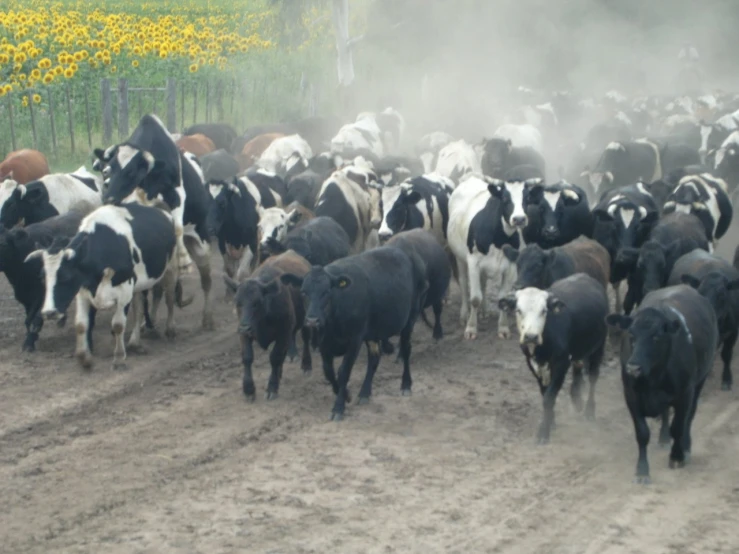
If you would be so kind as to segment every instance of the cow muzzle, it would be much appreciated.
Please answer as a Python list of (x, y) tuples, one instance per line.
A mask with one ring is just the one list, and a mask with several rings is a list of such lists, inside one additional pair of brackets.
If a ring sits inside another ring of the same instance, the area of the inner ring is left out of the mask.
[(528, 221), (527, 217), (524, 215), (520, 216), (513, 216), (511, 219), (511, 225), (512, 227), (521, 228), (525, 227), (527, 225)]
[(385, 243), (387, 241), (393, 236), (392, 232), (380, 232), (379, 234), (378, 232), (378, 237), (381, 243)]
[(318, 329), (320, 326), (320, 322), (318, 318), (310, 318), (306, 317), (304, 324), (304, 326), (310, 329)]
[(537, 346), (541, 345), (542, 340), (540, 335), (527, 333), (522, 336), (520, 341), (521, 345), (528, 346)]
[(549, 227), (544, 228), (542, 232), (543, 236), (548, 239), (555, 239), (559, 236), (558, 230), (556, 227), (552, 226), (547, 226)]
[(631, 363), (627, 363), (626, 368), (626, 373), (631, 376), (634, 377), (638, 377), (642, 375), (642, 370), (640, 365)]
[(240, 323), (238, 327), (238, 333), (247, 337), (251, 337), (253, 334), (253, 329), (251, 325), (247, 323)]

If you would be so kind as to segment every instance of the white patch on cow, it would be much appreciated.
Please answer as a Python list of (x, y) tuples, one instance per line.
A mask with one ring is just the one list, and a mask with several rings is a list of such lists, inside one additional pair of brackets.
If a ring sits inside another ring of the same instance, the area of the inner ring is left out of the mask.
[(635, 214), (635, 210), (625, 208), (621, 208), (619, 212), (623, 223), (625, 228), (629, 228), (633, 219)]
[[(338, 188), (351, 208), (353, 216), (356, 220), (358, 225), (358, 233), (352, 244), (352, 251), (356, 253), (360, 252), (364, 249), (365, 241), (371, 230), (370, 224), (372, 209), (372, 199), (370, 193), (366, 191), (340, 171), (336, 171), (323, 183), (317, 197), (316, 209), (323, 204), (325, 200), (324, 195), (327, 188), (333, 184)], [(376, 192), (375, 189), (369, 189)]]
[(644, 219), (647, 215), (647, 211), (645, 207), (641, 206), (640, 205), (638, 209), (639, 211), (640, 219)]
[(728, 186), (725, 180), (721, 178), (715, 176), (709, 173), (700, 173), (700, 178), (707, 183), (712, 184), (724, 191), (728, 195)]
[[(44, 250), (40, 252), (44, 268), (45, 294), (42, 310), (42, 314), (48, 314), (59, 313), (55, 305), (54, 296), (53, 292), (56, 286), (58, 272), (64, 259), (72, 259), (76, 253), (71, 249), (65, 249), (53, 255)], [(34, 252), (27, 257), (26, 261), (37, 254)]]
[(624, 124), (629, 127), (633, 125), (632, 121), (631, 120), (624, 112), (620, 111), (616, 114), (616, 119)]
[(291, 168), (301, 158), (306, 161), (312, 157), (313, 153), (307, 141), (297, 134), (293, 134), (275, 139), (269, 145), (263, 152), (255, 164), (260, 168), (265, 169), (277, 175), (284, 176), (289, 169), (286, 165), (292, 160), (296, 160), (292, 163)]
[(109, 310), (113, 308), (117, 305), (126, 305), (133, 296), (134, 284), (132, 278), (116, 286), (112, 286), (112, 280), (116, 274), (109, 268), (107, 267), (91, 301), (94, 306), (100, 310)]
[(596, 194), (598, 192), (603, 181), (604, 175), (603, 173), (595, 172), (589, 172), (588, 175), (589, 181), (594, 190)]
[(387, 237), (392, 236), (393, 232), (388, 225), (387, 220), (387, 215), (398, 200), (399, 200), (402, 190), (400, 185), (388, 187), (383, 187), (381, 194), (383, 211), (381, 224), (377, 234), (383, 237)]
[(515, 124), (507, 123), (498, 127), (492, 136), (510, 140), (513, 147), (530, 147), (540, 153), (543, 152), (543, 138), (541, 132), (534, 126), (528, 123), (519, 125)]
[(424, 167), (424, 172), (429, 172), (433, 170), (432, 164), (435, 156), (433, 152), (425, 152), (420, 154), (420, 159)]
[(566, 189), (562, 190), (562, 195), (566, 198), (568, 198), (575, 201), (580, 200), (580, 196), (574, 190), (570, 189)]
[(75, 207), (87, 205), (91, 208), (95, 208), (101, 205), (102, 201), (101, 196), (101, 192), (92, 189), (79, 180), (69, 174), (53, 174), (42, 177), (39, 181), (43, 183), (47, 191), (49, 200), (49, 204), (57, 210), (60, 215), (68, 212)]
[(644, 183), (640, 182), (639, 181), (636, 185), (638, 191), (643, 194), (647, 196), (652, 197), (652, 195), (650, 191), (646, 189)]
[(686, 213), (687, 214), (691, 212), (691, 210), (692, 206), (688, 204), (676, 204), (675, 209), (676, 212)]
[(0, 185), (0, 210), (4, 204), (10, 197), (18, 185), (17, 181), (10, 179), (5, 179)]
[(525, 183), (506, 183), (505, 186), (509, 193), (512, 201), (513, 209), (509, 221), (507, 222), (503, 219), (504, 226), (508, 226), (512, 228), (518, 228), (513, 224), (514, 218), (524, 218), (526, 221), (523, 226), (524, 226), (528, 223), (528, 219), (523, 207), (523, 198), (525, 187)]
[(625, 147), (622, 143), (618, 142), (611, 142), (606, 146), (605, 150), (616, 151), (625, 151)]
[(641, 138), (634, 141), (634, 142), (647, 145), (651, 148), (654, 154), (655, 163), (654, 168), (653, 174), (649, 180), (652, 182), (656, 181), (662, 178), (662, 166), (661, 157), (658, 145), (650, 140), (645, 138)]
[(381, 131), (374, 118), (374, 114), (367, 113), (367, 116), (357, 120), (353, 123), (347, 124), (341, 127), (337, 133), (331, 140), (331, 151), (340, 154), (345, 154), (349, 152), (365, 149), (369, 150), (379, 157), (384, 156), (384, 149), (381, 136)]
[(223, 185), (219, 184), (210, 184), (208, 188), (211, 195), (214, 199), (218, 197), (218, 195), (222, 192), (223, 188)]
[(472, 173), (481, 173), (480, 160), (473, 147), (462, 139), (451, 143), (442, 148), (439, 152), (436, 166), (434, 172), (448, 178), (455, 174), (463, 176)]
[[(545, 191), (543, 195), (545, 200), (550, 207), (553, 212), (556, 210), (557, 203), (558, 203), (562, 192), (558, 191), (553, 192), (551, 191)], [(567, 190), (564, 192), (572, 192)]]
[(607, 212), (611, 217), (614, 217), (615, 211), (619, 208), (618, 204), (614, 203), (612, 203), (608, 205)]
[(676, 205), (676, 202), (674, 201), (669, 201), (664, 204), (664, 210), (668, 210), (675, 209)]
[(121, 169), (125, 168), (128, 164), (133, 158), (140, 150), (124, 144), (119, 146), (117, 151), (116, 158), (119, 164)]
[(273, 239), (280, 243), (284, 242), (287, 232), (287, 222), (288, 218), (287, 214), (282, 208), (272, 207), (261, 211), (260, 218), (258, 225), (259, 234), (262, 245), (267, 244), (268, 239)]
[(541, 345), (543, 341), (543, 334), (546, 322), (548, 311), (547, 303), (550, 295), (547, 291), (532, 287), (527, 287), (516, 292), (516, 320), (521, 344), (525, 344), (527, 337), (535, 337), (536, 345)]

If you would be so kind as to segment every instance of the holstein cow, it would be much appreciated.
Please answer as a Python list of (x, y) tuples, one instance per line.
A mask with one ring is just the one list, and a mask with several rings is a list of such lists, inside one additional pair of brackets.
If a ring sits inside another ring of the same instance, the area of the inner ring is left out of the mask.
[[(622, 254), (637, 261), (630, 278), (630, 295), (634, 303), (639, 304), (645, 294), (666, 286), (669, 277), (674, 265), (681, 256), (698, 248), (708, 251), (709, 245), (703, 226), (696, 216), (679, 212), (665, 216), (653, 227), (647, 240), (638, 248), (623, 248)], [(630, 313), (630, 306), (625, 313)]]
[[(610, 314), (607, 319), (608, 324), (628, 332), (621, 349), (621, 370), (625, 399), (634, 424), (639, 451), (636, 473), (637, 483), (649, 483), (650, 477), (647, 450), (650, 434), (646, 418), (663, 417), (659, 443), (669, 445), (670, 436), (673, 441), (669, 459), (670, 468), (683, 467), (692, 449), (691, 428), (701, 390), (713, 365), (719, 335), (716, 316), (710, 302), (689, 286), (677, 285), (655, 291), (647, 295), (633, 317), (619, 314)], [(668, 433), (666, 412), (671, 406), (675, 411)]]
[(266, 133), (257, 136), (245, 144), (242, 149), (237, 155), (237, 159), (242, 170), (246, 170), (256, 163), (268, 147), (277, 139), (286, 136), (282, 133)]
[(442, 148), (454, 141), (453, 137), (446, 132), (436, 131), (425, 135), (420, 139), (416, 147), (416, 152), (424, 167), (424, 173), (429, 173), (433, 171), (436, 166), (439, 153)]
[(593, 218), (589, 208), (587, 197), (582, 188), (562, 181), (562, 182), (538, 188), (530, 195), (530, 206), (528, 214), (531, 220), (525, 231), (526, 242), (535, 242), (546, 249), (567, 244), (581, 235), (590, 236), (592, 232)]
[[(540, 179), (523, 182), (507, 182), (471, 175), (459, 184), (449, 199), (449, 221), (447, 233), (449, 246), (457, 261), (462, 299), (460, 319), (465, 328), (464, 337), (469, 340), (477, 338), (478, 309), (484, 304), (487, 279), (494, 278), (500, 288), (500, 296), (506, 296), (510, 290), (516, 277), (515, 265), (506, 258), (501, 249), (507, 243), (517, 249), (524, 246), (522, 232), (528, 222), (527, 211), (530, 188), (542, 184)], [(498, 323), (498, 336), (505, 339), (510, 335), (508, 315), (501, 310)]]
[[(76, 357), (84, 368), (92, 367), (92, 334), (97, 310), (113, 309), (112, 330), (115, 342), (113, 369), (125, 367), (126, 351), (123, 338), (129, 306), (133, 301), (135, 318), (128, 346), (132, 350), (140, 347), (140, 331), (144, 316), (140, 293), (148, 290), (163, 282), (168, 312), (166, 330), (167, 337), (174, 337), (173, 320), (176, 284), (178, 275), (176, 260), (176, 239), (173, 216), (160, 209), (132, 203), (121, 206), (102, 206), (83, 219), (77, 233), (68, 244), (57, 243), (47, 250), (37, 250), (28, 255), (27, 261), (36, 258), (43, 260), (46, 290), (42, 313), (45, 319), (54, 319), (65, 314), (72, 300), (76, 298), (75, 328), (77, 335)], [(151, 311), (152, 320), (156, 318), (157, 304)]]
[(691, 213), (697, 217), (705, 227), (706, 235), (711, 243), (711, 251), (716, 244), (717, 240), (724, 236), (731, 223), (733, 215), (733, 210), (726, 183), (723, 179), (715, 177), (709, 173), (703, 173), (699, 175), (687, 175), (681, 178), (677, 186), (668, 197), (663, 210), (664, 215), (675, 212)]
[(159, 198), (170, 208), (175, 224), (175, 231), (178, 242), (179, 267), (187, 267), (190, 262), (189, 254), (197, 267), (204, 296), (202, 323), (205, 329), (212, 329), (214, 325), (210, 299), (211, 282), (210, 267), (210, 244), (206, 221), (211, 200), (202, 180), (202, 170), (184, 154), (178, 151), (173, 139), (158, 117), (146, 113), (126, 142), (112, 146), (104, 151), (98, 148), (94, 152), (99, 161), (105, 181), (103, 203), (114, 204), (134, 201), (147, 205)]
[(663, 175), (679, 167), (700, 163), (700, 157), (694, 149), (681, 144), (668, 144), (662, 145), (647, 139), (641, 139), (630, 142), (611, 142), (605, 149), (593, 171), (586, 170), (585, 174), (589, 176), (590, 183), (597, 197), (607, 190), (645, 180), (651, 182), (661, 179)]
[(517, 272), (517, 280), (512, 289), (517, 290), (530, 287), (545, 289), (549, 288), (554, 282), (578, 273), (585, 273), (602, 284), (605, 289), (608, 285), (610, 274), (610, 257), (607, 250), (599, 243), (591, 239), (581, 237), (565, 245), (545, 250), (536, 244), (528, 244), (519, 251), (508, 244), (503, 246), (503, 252), (510, 261), (516, 264)]
[(51, 174), (25, 184), (18, 184), (10, 196), (0, 209), (0, 223), (7, 228), (32, 224), (42, 221), (51, 217), (64, 214), (71, 210), (81, 206), (89, 206), (88, 212), (101, 205), (101, 197), (102, 179), (88, 172), (83, 166), (73, 173), (67, 174)]
[(734, 193), (739, 185), (739, 131), (735, 131), (726, 139), (719, 149), (715, 151), (715, 156), (712, 164), (713, 170), (711, 174), (724, 180)]
[(345, 230), (351, 242), (353, 253), (359, 253), (364, 249), (366, 240), (371, 230), (371, 194), (341, 171), (336, 171), (323, 184), (317, 198), (315, 210), (315, 215), (331, 217)]
[[(614, 288), (616, 296), (616, 311), (620, 312), (622, 308), (620, 290), (620, 283), (632, 273), (636, 259), (623, 255), (623, 248), (639, 248), (647, 239), (652, 228), (659, 219), (659, 211), (653, 197), (642, 183), (612, 189), (605, 194), (592, 210), (594, 221), (592, 238), (604, 246), (609, 254), (611, 261), (610, 281)], [(631, 297), (627, 292), (627, 302), (633, 307)]]
[(350, 252), (350, 244), (349, 237), (341, 226), (333, 218), (321, 216), (311, 219), (306, 223), (287, 232), (283, 240), (268, 239), (260, 244), (260, 255), (263, 259), (287, 250), (293, 250), (306, 259), (311, 265), (324, 266), (334, 261), (348, 256)]
[(308, 167), (308, 160), (314, 155), (309, 144), (303, 138), (296, 134), (277, 138), (271, 142), (263, 152), (255, 164), (260, 168), (276, 174), (285, 179), (289, 176), (299, 173)]
[(271, 171), (260, 168), (252, 168), (244, 174), (256, 187), (259, 191), (262, 197), (262, 204), (264, 207), (279, 206), (285, 205), (284, 200), (288, 194), (287, 187), (283, 178)]
[(699, 152), (703, 161), (709, 151), (719, 148), (726, 138), (733, 132), (739, 129), (739, 110), (732, 113), (725, 114), (712, 123), (700, 120), (700, 133), (701, 139)]
[(378, 157), (382, 157), (385, 153), (385, 149), (383, 144), (382, 131), (373, 117), (367, 117), (342, 126), (337, 133), (331, 140), (330, 145), (331, 152), (342, 154), (346, 152), (352, 152), (362, 149), (366, 149), (372, 152)]
[(23, 149), (10, 152), (0, 164), (0, 181), (11, 179), (20, 184), (25, 184), (49, 174), (49, 168), (48, 163), (44, 155), (40, 151), (29, 149)]
[(718, 325), (721, 354), (723, 364), (722, 381), (722, 390), (732, 389), (733, 378), (730, 366), (739, 331), (739, 270), (721, 257), (696, 249), (680, 258), (674, 266), (667, 284), (671, 286), (683, 283), (692, 287), (709, 300), (716, 314)]
[[(400, 334), (400, 350), (404, 365), (401, 388), (403, 395), (410, 395), (412, 383), (410, 370), (411, 336), (428, 288), (423, 263), (416, 254), (410, 255), (397, 247), (380, 247), (333, 262), (324, 268), (314, 266), (304, 279), (294, 274), (281, 275), (283, 283), (301, 287), (301, 292), (307, 299), (305, 326), (320, 334), (319, 345), (325, 375), (337, 396), (332, 412), (332, 419), (341, 420), (345, 412), (345, 403), (350, 400), (348, 384), (353, 366), (364, 342), (368, 348), (368, 364), (365, 379), (359, 394), (360, 403), (367, 402), (371, 395), (372, 381), (381, 357), (380, 343)], [(334, 357), (343, 355), (337, 378), (333, 364)]]
[(545, 175), (545, 162), (541, 154), (532, 148), (527, 146), (513, 146), (512, 140), (499, 137), (494, 137), (489, 139), (484, 139), (482, 146), (483, 151), (481, 161), (481, 167), (483, 174), (495, 178), (504, 178), (506, 173), (511, 169), (517, 166), (524, 165), (530, 165), (535, 167), (540, 171), (542, 175)]
[[(443, 330), (441, 324), (441, 316), (444, 299), (447, 293), (452, 274), (452, 270), (449, 258), (445, 250), (430, 233), (422, 229), (413, 229), (397, 233), (387, 242), (387, 246), (397, 247), (409, 254), (415, 252), (423, 262), (426, 270), (426, 279), (428, 283), (428, 289), (425, 296), (425, 300), (421, 307), (421, 315), (423, 319), (432, 330), (434, 340), (439, 341), (443, 336)], [(433, 327), (428, 321), (423, 310), (429, 307), (433, 308), (434, 322)]]
[(301, 279), (310, 271), (311, 267), (305, 259), (291, 250), (269, 259), (258, 268), (250, 278), (240, 284), (226, 276), (226, 284), (234, 294), (238, 321), (238, 332), (241, 343), (241, 353), (244, 369), (242, 390), (247, 399), (253, 401), (255, 397), (255, 387), (252, 374), (252, 367), (254, 359), (253, 344), (255, 340), (264, 351), (274, 344), (270, 356), (271, 371), (266, 394), (267, 401), (277, 399), (284, 362), (297, 331), (301, 330), (303, 342), (301, 369), (306, 373), (310, 373), (312, 368), (310, 348), (310, 329), (304, 326), (305, 309), (299, 288), (288, 284), (283, 284), (279, 277), (287, 273)]
[(448, 200), (454, 189), (454, 183), (448, 178), (435, 174), (429, 174), (413, 178), (399, 185), (382, 188), (381, 209), (382, 222), (379, 229), (379, 237), (382, 242), (386, 241), (395, 234), (405, 230), (420, 228), (429, 231), (441, 245), (446, 245), (447, 239), (447, 229), (449, 218)]
[(42, 222), (29, 225), (24, 228), (8, 230), (0, 227), (0, 271), (4, 272), (13, 290), (16, 300), (23, 305), (26, 315), (25, 323), (26, 336), (22, 347), (24, 351), (33, 352), (43, 325), (41, 310), (44, 302), (45, 290), (41, 259), (34, 258), (24, 263), (28, 255), (39, 247), (44, 248), (51, 246), (55, 239), (70, 239), (75, 235), (82, 220), (89, 212), (77, 209), (63, 215), (50, 218)]
[(368, 112), (362, 112), (356, 117), (356, 122), (367, 121), (374, 121), (380, 131), (380, 135), (383, 146), (383, 151), (388, 154), (396, 151), (399, 149), (405, 128), (405, 121), (402, 115), (395, 109), (389, 107), (380, 112), (376, 113)]
[(212, 140), (202, 134), (196, 134), (192, 135), (187, 135), (183, 136), (176, 141), (176, 145), (180, 148), (199, 157), (212, 152), (216, 150), (216, 147)]
[(473, 173), (481, 173), (481, 167), (479, 158), (473, 146), (463, 140), (459, 140), (450, 143), (445, 146), (439, 151), (434, 173), (439, 174), (450, 179), (456, 183), (460, 183), (462, 178), (468, 174)]
[(196, 124), (184, 130), (183, 135), (190, 136), (200, 134), (206, 136), (215, 145), (214, 149), (223, 149), (228, 150), (238, 134), (230, 125), (222, 123), (205, 123), (201, 124)]
[(543, 419), (538, 432), (538, 443), (544, 444), (549, 442), (550, 432), (554, 422), (554, 407), (558, 393), (562, 386), (571, 362), (573, 366), (571, 393), (572, 403), (579, 412), (583, 409), (581, 394), (583, 366), (587, 372), (590, 384), (588, 398), (585, 408), (585, 416), (589, 419), (595, 419), (594, 392), (604, 354), (607, 331), (605, 320), (608, 313), (608, 299), (603, 285), (591, 277), (582, 273), (578, 273), (555, 282), (546, 291), (534, 287), (517, 290), (514, 297), (504, 297), (499, 301), (501, 312), (515, 312), (521, 347), (530, 370), (538, 382), (543, 399)]
[(208, 187), (213, 200), (210, 206), (207, 222), (209, 233), (217, 238), (224, 265), (224, 271), (228, 277), (241, 281), (255, 267), (258, 256), (258, 226), (261, 209), (275, 207), (274, 197), (268, 195), (262, 196), (261, 192), (251, 180), (246, 177), (240, 177), (227, 181), (214, 181)]

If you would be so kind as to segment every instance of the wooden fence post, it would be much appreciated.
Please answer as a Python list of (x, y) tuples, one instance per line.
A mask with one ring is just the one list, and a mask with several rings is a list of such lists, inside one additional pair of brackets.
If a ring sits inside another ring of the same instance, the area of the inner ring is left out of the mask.
[(53, 99), (53, 95), (52, 93), (53, 89), (49, 89), (48, 92), (49, 114), (50, 116), (50, 127), (52, 142), (53, 153), (55, 157), (58, 155), (58, 151), (57, 142), (55, 120)]
[(85, 113), (86, 122), (86, 126), (88, 141), (88, 148), (92, 149), (91, 121), (90, 116), (90, 110), (88, 88), (88, 83), (86, 82), (83, 89), (84, 93)]
[(74, 154), (75, 152), (74, 127), (74, 121), (70, 93), (70, 89), (69, 82), (67, 82), (65, 87), (66, 99), (68, 114), (68, 125), (71, 144), (71, 153)]
[(104, 147), (106, 147), (112, 143), (113, 121), (112, 106), (110, 90), (110, 83), (109, 79), (105, 78), (100, 80), (101, 88), (101, 99), (103, 122), (103, 139)]
[(37, 134), (36, 128), (35, 117), (33, 106), (33, 95), (32, 91), (28, 91), (27, 95), (28, 99), (28, 104), (31, 126), (32, 134), (32, 138), (34, 149), (38, 149)]
[(128, 98), (128, 83), (126, 78), (119, 78), (118, 83), (118, 134), (121, 139), (127, 138), (129, 134), (129, 121)]
[(12, 150), (15, 151), (16, 149), (16, 142), (14, 122), (14, 118), (12, 106), (12, 93), (7, 95), (7, 100), (9, 119), (9, 124), (11, 139)]
[(174, 132), (176, 128), (176, 80), (173, 78), (168, 78), (166, 84), (166, 101), (167, 107), (166, 124), (169, 131)]

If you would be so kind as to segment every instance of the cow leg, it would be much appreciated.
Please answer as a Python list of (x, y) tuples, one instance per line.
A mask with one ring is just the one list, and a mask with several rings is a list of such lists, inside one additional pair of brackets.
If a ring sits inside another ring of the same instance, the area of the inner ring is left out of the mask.
[(198, 238), (187, 235), (185, 238), (188, 245), (190, 254), (194, 260), (199, 272), (201, 285), (204, 297), (204, 302), (202, 320), (202, 325), (205, 330), (214, 330), (214, 323), (212, 309), (210, 302), (210, 294), (212, 286), (209, 245), (203, 242)]
[(270, 354), (270, 359), (271, 371), (266, 394), (266, 400), (275, 400), (278, 396), (279, 386), (282, 374), (283, 365), (289, 349), (290, 342), (294, 343), (294, 337), (282, 337), (276, 341)]
[(658, 443), (660, 447), (665, 448), (670, 446), (671, 442), (669, 422), (669, 408), (666, 408), (661, 415), (661, 422)]
[(692, 437), (691, 433), (693, 420), (697, 409), (697, 405), (700, 394), (705, 383), (705, 380), (696, 385), (695, 390), (687, 417), (683, 437), (683, 445), (686, 461), (689, 461), (690, 455), (692, 448)]
[(291, 334), (287, 351), (287, 355), (292, 363), (298, 355), (296, 340), (296, 332), (295, 334)]
[(733, 378), (730, 366), (731, 361), (735, 344), (739, 335), (739, 331), (735, 330), (723, 341), (721, 353), (721, 358), (724, 365), (722, 375), (722, 384), (721, 386), (722, 390), (731, 390), (733, 382)]
[(623, 311), (625, 315), (629, 315), (633, 310), (634, 306), (640, 303), (640, 299), (637, 298), (638, 293), (636, 287), (639, 285), (632, 283), (627, 283), (627, 289), (623, 304)]
[(583, 380), (583, 371), (584, 363), (581, 361), (573, 361), (572, 363), (573, 377), (570, 392), (571, 400), (574, 407), (577, 412), (582, 412), (583, 408), (583, 403), (581, 391)]
[(650, 430), (645, 418), (640, 412), (634, 401), (630, 401), (627, 397), (627, 406), (630, 412), (634, 426), (639, 453), (636, 468), (636, 475), (635, 482), (641, 484), (648, 484), (650, 481), (650, 473), (647, 455), (647, 449), (650, 437)]
[(478, 311), (483, 302), (482, 289), (481, 282), (484, 277), (480, 269), (478, 261), (470, 256), (467, 267), (469, 290), (469, 317), (466, 323), (466, 328), (464, 334), (464, 338), (468, 340), (473, 340), (477, 338), (478, 328)]
[(182, 222), (184, 211), (184, 204), (172, 210), (172, 214), (175, 221), (176, 247), (177, 253), (177, 262), (179, 267), (182, 271), (186, 271), (192, 265), (192, 260), (188, 254), (188, 250), (186, 244)]
[(43, 326), (43, 319), (40, 312), (43, 302), (43, 298), (41, 298), (28, 307), (26, 311), (26, 315), (25, 326), (27, 331), (25, 339), (21, 349), (26, 352), (34, 352), (37, 339), (38, 340), (39, 334)]
[(306, 375), (311, 373), (312, 369), (312, 361), (310, 349), (311, 334), (311, 330), (306, 327), (301, 328), (301, 333), (303, 345), (303, 350), (301, 362), (301, 368)]
[(133, 315), (132, 313), (133, 322), (131, 334), (128, 343), (128, 349), (133, 352), (140, 353), (146, 353), (141, 343), (141, 329), (144, 317), (143, 310), (143, 293), (139, 292), (134, 292), (131, 304)]
[(570, 364), (567, 358), (551, 360), (549, 365), (550, 379), (543, 394), (543, 418), (538, 431), (538, 443), (543, 445), (549, 442), (552, 425), (554, 418), (554, 409), (557, 395), (563, 384)]
[(605, 343), (590, 357), (587, 367), (589, 384), (588, 400), (585, 409), (585, 416), (587, 420), (595, 420), (595, 389), (599, 376), (600, 368), (605, 352)]
[[(515, 264), (510, 264), (500, 272), (501, 276), (501, 281), (499, 291), (499, 297), (503, 298), (509, 295), (512, 291), (512, 287), (517, 277), (517, 272)], [(504, 310), (499, 310), (498, 333), (498, 337), (505, 340), (511, 337), (511, 331), (508, 312)]]
[[(229, 278), (234, 279), (237, 271), (237, 266), (234, 262), (233, 258), (226, 253), (222, 253), (223, 263), (223, 271)], [(225, 287), (224, 301), (228, 303), (233, 300), (235, 294), (229, 287)]]
[(400, 341), (400, 349), (403, 359), (403, 371), (401, 385), (401, 394), (404, 396), (411, 396), (412, 379), (410, 370), (411, 342), (411, 335), (413, 330), (413, 326), (409, 326), (401, 332)]
[(126, 349), (124, 339), (124, 333), (126, 326), (126, 313), (133, 302), (136, 302), (136, 297), (140, 294), (134, 293), (131, 301), (125, 305), (119, 300), (116, 304), (115, 311), (111, 323), (111, 328), (114, 338), (115, 343), (112, 367), (113, 370), (121, 370), (126, 369)]
[(254, 358), (253, 341), (250, 337), (240, 334), (242, 361), (244, 368), (242, 387), (243, 392), (247, 400), (251, 402), (255, 401), (255, 387), (252, 374), (252, 367)]
[(234, 278), (237, 282), (241, 282), (247, 279), (251, 274), (255, 268), (254, 266), (258, 263), (258, 254), (255, 254), (248, 246), (244, 248), (243, 254), (235, 265), (235, 274)]
[(615, 300), (615, 313), (622, 313), (622, 306), (620, 286), (622, 284), (621, 283), (611, 283), (614, 290)]
[[(161, 303), (162, 298), (164, 295), (164, 288), (161, 282), (155, 285), (152, 289), (152, 299), (151, 308), (149, 313), (153, 328), (156, 328), (156, 323), (158, 311)], [(142, 297), (143, 299), (143, 292)]]
[(377, 342), (369, 341), (366, 343), (368, 358), (367, 370), (364, 381), (359, 393), (358, 401), (359, 405), (368, 403), (372, 393), (372, 384), (374, 376), (380, 361), (381, 356), (379, 344)]
[(437, 300), (433, 303), (432, 307), (434, 315), (433, 340), (438, 341), (443, 338), (443, 331), (441, 321), (441, 317), (443, 305), (443, 300)]
[(162, 285), (164, 291), (166, 307), (167, 307), (167, 319), (165, 329), (165, 336), (170, 340), (174, 338), (176, 334), (174, 323), (174, 318), (176, 299), (176, 293), (177, 283), (179, 275), (174, 271), (170, 271), (164, 278)]
[(96, 310), (92, 305), (87, 295), (78, 293), (76, 297), (76, 310), (75, 319), (76, 341), (76, 349), (75, 354), (81, 366), (85, 369), (91, 369), (93, 362), (91, 351), (92, 345), (92, 331), (94, 324)]
[(678, 400), (675, 404), (673, 419), (670, 428), (670, 434), (673, 440), (669, 460), (669, 466), (671, 469), (680, 468), (685, 465), (685, 454), (686, 446), (684, 443), (689, 418), (692, 408), (692, 404), (696, 396), (697, 387), (689, 387)]
[(458, 264), (459, 272), (459, 283), (461, 295), (460, 318), (460, 324), (462, 327), (466, 326), (468, 319), (470, 310), (469, 305), (470, 294), (469, 281), (469, 274), (466, 262), (463, 261)]
[(361, 338), (354, 340), (348, 345), (338, 372), (338, 377), (337, 381), (338, 387), (338, 392), (332, 412), (331, 420), (339, 421), (342, 419), (345, 412), (345, 404), (349, 397), (348, 388), (348, 384), (353, 366), (361, 348), (362, 343)]

